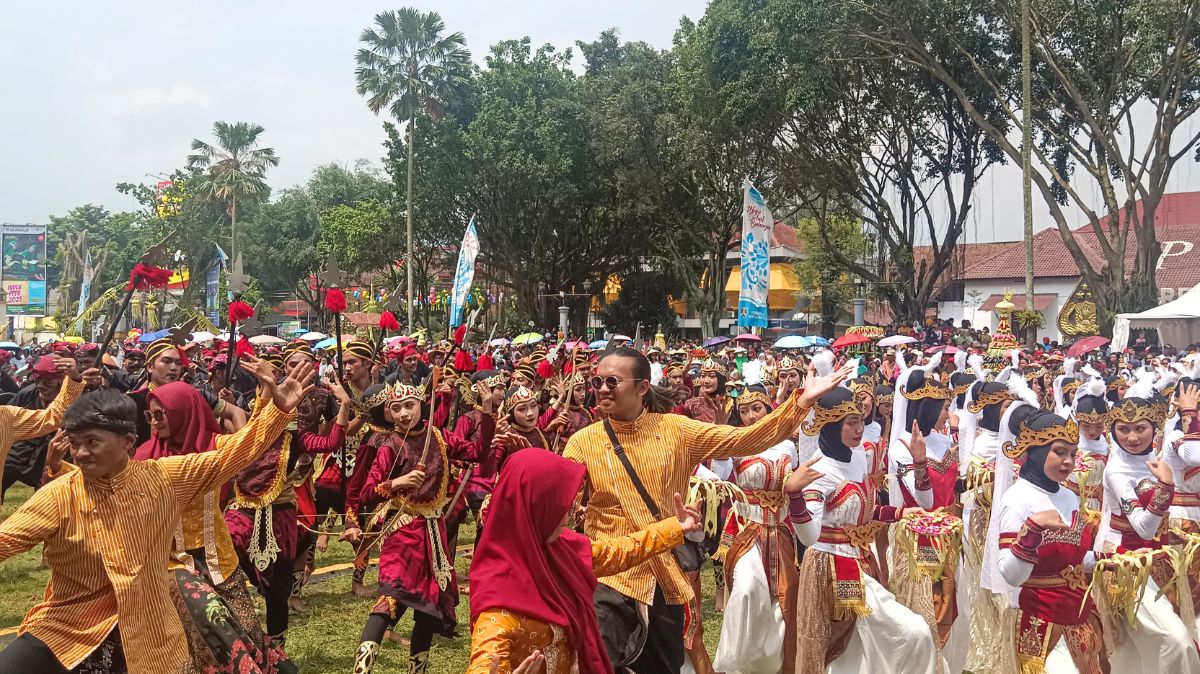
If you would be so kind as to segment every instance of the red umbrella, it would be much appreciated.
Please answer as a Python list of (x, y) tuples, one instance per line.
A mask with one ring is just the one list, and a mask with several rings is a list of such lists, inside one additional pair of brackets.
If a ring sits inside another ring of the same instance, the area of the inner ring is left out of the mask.
[(833, 341), (831, 346), (834, 348), (842, 348), (857, 344), (865, 343), (870, 341), (869, 337), (862, 334), (845, 334)]
[(1067, 355), (1071, 357), (1078, 357), (1084, 354), (1097, 349), (1109, 343), (1110, 339), (1100, 336), (1089, 336), (1080, 339), (1072, 344), (1067, 350)]
[(952, 355), (960, 351), (957, 347), (950, 345), (941, 345), (932, 347), (925, 350), (926, 355), (944, 351), (945, 355)]

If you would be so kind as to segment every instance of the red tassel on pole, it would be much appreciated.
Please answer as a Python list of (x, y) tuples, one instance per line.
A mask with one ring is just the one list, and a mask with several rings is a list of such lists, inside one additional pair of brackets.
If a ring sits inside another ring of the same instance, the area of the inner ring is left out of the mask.
[(456, 353), (453, 365), (455, 370), (462, 373), (474, 371), (474, 364), (470, 355), (463, 351), (460, 350)]
[(241, 358), (247, 356), (253, 356), (256, 354), (253, 346), (245, 335), (241, 335), (236, 346), (236, 357)]
[(151, 288), (162, 288), (168, 285), (171, 274), (171, 270), (141, 263), (137, 263), (131, 271), (126, 290), (145, 290)]
[(254, 316), (255, 312), (252, 306), (245, 302), (239, 300), (230, 303), (228, 307), (228, 316), (231, 323), (244, 321)]
[(379, 327), (381, 330), (394, 332), (399, 331), (401, 327), (395, 315), (390, 311), (384, 311), (381, 315), (379, 321)]
[(549, 379), (554, 376), (554, 370), (553, 366), (549, 361), (543, 360), (538, 365), (536, 369), (537, 375), (544, 380)]
[(341, 290), (337, 288), (331, 288), (327, 290), (325, 297), (325, 305), (326, 309), (333, 313), (338, 314), (342, 313), (347, 308), (345, 296)]
[(465, 323), (459, 326), (453, 333), (453, 340), (455, 344), (461, 347), (465, 340), (467, 327)]
[(490, 354), (485, 353), (479, 357), (476, 367), (476, 371), (483, 371), (494, 370), (495, 368), (494, 362)]

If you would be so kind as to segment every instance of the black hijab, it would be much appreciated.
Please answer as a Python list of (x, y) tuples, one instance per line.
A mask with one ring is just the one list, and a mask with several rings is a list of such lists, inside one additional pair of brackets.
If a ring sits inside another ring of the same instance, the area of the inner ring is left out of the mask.
[[(932, 433), (945, 405), (946, 399), (926, 397), (918, 400), (907, 400), (905, 431), (910, 431), (914, 422), (916, 422), (923, 436), (928, 436)], [(941, 384), (932, 379), (926, 377), (926, 373), (919, 369), (915, 369), (909, 374), (905, 390), (912, 394), (928, 385), (935, 388), (945, 388)]]
[[(1002, 401), (984, 406), (981, 411), (979, 426), (984, 429), (995, 433), (999, 433), (1001, 420), (1001, 415)], [(975, 399), (979, 400), (982, 395), (989, 395), (1003, 392), (1007, 390), (1006, 384), (995, 382), (989, 382), (983, 384), (975, 395)]]
[[(842, 463), (847, 463), (851, 460), (852, 449), (844, 444), (841, 439), (841, 434), (845, 416), (835, 422), (826, 423), (819, 431), (818, 445), (821, 451), (825, 456)], [(843, 387), (837, 387), (821, 396), (817, 403), (818, 407), (831, 410), (845, 403), (854, 403), (854, 395), (850, 389)]]
[[(1045, 474), (1045, 465), (1052, 443), (1037, 445), (1028, 448), (1020, 470), (1020, 477), (1051, 494), (1058, 491), (1060, 485)], [(1042, 431), (1055, 426), (1066, 425), (1067, 421), (1058, 415), (1037, 409), (1029, 405), (1022, 405), (1010, 415), (1009, 428), (1015, 436), (1019, 437), (1022, 426), (1032, 431)]]

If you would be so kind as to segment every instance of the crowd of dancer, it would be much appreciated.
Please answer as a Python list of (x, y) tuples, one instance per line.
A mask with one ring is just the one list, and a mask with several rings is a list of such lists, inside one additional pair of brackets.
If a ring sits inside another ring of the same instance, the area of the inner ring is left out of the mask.
[[(839, 350), (801, 353), (612, 345), (599, 351), (562, 343), (502, 351), (464, 344), (461, 336), (437, 344), (347, 341), (334, 364), (303, 340), (254, 354), (163, 339), (100, 357), (97, 345), (60, 345), (0, 374), (0, 458), (5, 458), (4, 489), (24, 481), (35, 493), (0, 525), (0, 561), (39, 546), (50, 575), (44, 599), (28, 612), (17, 639), (0, 651), (0, 672), (292, 672), (287, 631), (302, 602), (318, 549), (354, 545), (352, 593), (367, 598), (353, 672), (368, 674), (400, 618), (411, 611), (410, 673), (427, 672), (436, 637), (471, 632), (470, 673), (877, 673), (1200, 672), (1195, 620), (1200, 592), (1200, 356), (1145, 356), (1136, 364), (1092, 355), (1069, 359), (1053, 348), (984, 355), (896, 352), (862, 360)], [(721, 626), (714, 654), (704, 646), (701, 576), (712, 572)], [(454, 570), (458, 554), (470, 555), (468, 580)], [(457, 625), (459, 600), (469, 601), (470, 624)], [(474, 540), (459, 540), (468, 518), (476, 523)], [(266, 615), (258, 616), (251, 591), (261, 595)]]

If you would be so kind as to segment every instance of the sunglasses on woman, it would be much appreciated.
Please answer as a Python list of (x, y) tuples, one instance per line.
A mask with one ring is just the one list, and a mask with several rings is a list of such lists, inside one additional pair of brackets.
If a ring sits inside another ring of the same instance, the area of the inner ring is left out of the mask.
[(147, 410), (143, 413), (148, 422), (162, 423), (165, 418), (165, 411), (161, 409), (156, 410)]

